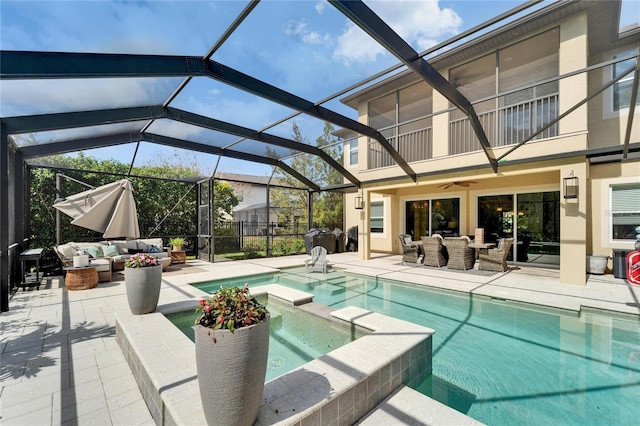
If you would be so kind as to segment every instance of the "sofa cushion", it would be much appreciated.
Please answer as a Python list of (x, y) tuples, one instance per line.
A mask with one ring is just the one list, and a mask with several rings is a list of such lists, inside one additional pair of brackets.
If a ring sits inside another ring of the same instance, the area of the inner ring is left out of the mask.
[(111, 271), (111, 259), (103, 258), (100, 258), (96, 259), (91, 259), (90, 264), (90, 266), (95, 267), (97, 272), (102, 272)]
[[(127, 259), (128, 259), (133, 255), (127, 254), (121, 254), (123, 255), (112, 256), (111, 259), (115, 262), (123, 262)], [(160, 259), (162, 258), (169, 257), (169, 253), (162, 251), (164, 252), (150, 254), (152, 255), (152, 256)]]
[(100, 247), (94, 246), (85, 246), (80, 248), (83, 250), (87, 252), (91, 258), (95, 258), (95, 259), (99, 258), (104, 257), (104, 255)]
[(101, 245), (101, 248), (103, 253), (105, 257), (110, 257), (120, 255), (118, 247), (115, 245)]
[[(130, 240), (134, 242), (133, 243), (133, 244), (128, 241), (124, 240), (118, 240), (114, 241), (110, 241), (109, 244), (117, 247), (119, 254), (127, 254), (129, 248), (137, 249), (137, 244), (135, 240)], [(128, 245), (132, 245), (132, 247), (128, 247)]]
[(151, 239), (138, 239), (137, 242), (137, 248), (143, 250), (142, 252), (145, 253), (150, 253), (149, 249), (149, 245), (154, 245), (160, 248), (164, 247), (163, 246), (163, 243), (161, 238), (155, 238)]
[(58, 246), (57, 249), (60, 254), (66, 259), (73, 259), (73, 258), (76, 254), (77, 256), (78, 246), (73, 243), (66, 243), (68, 244), (63, 244)]
[(147, 252), (150, 253), (158, 253), (162, 252), (162, 248), (154, 244), (150, 244), (149, 243)]

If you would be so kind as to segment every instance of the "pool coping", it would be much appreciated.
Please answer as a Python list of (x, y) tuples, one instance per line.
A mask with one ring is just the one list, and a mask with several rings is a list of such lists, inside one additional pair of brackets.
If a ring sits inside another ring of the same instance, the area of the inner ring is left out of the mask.
[[(351, 424), (364, 416), (402, 385), (413, 385), (432, 373), (432, 338), (434, 330), (356, 307), (346, 307), (330, 312), (332, 318), (349, 326), (369, 330), (368, 334), (329, 353), (266, 383), (256, 425), (287, 424)], [(145, 315), (133, 315), (128, 312), (116, 313), (116, 339), (132, 371), (156, 424), (205, 424), (198, 387), (194, 343), (176, 327), (170, 326), (165, 313), (191, 309), (197, 304), (197, 298), (159, 306), (156, 312)], [(312, 301), (314, 295), (275, 284), (271, 284), (252, 289), (254, 296), (268, 294), (296, 307)]]

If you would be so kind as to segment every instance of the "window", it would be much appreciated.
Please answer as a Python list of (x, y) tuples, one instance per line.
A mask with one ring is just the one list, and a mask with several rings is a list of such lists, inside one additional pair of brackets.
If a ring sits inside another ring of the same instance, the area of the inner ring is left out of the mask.
[(444, 236), (458, 236), (460, 232), (460, 198), (453, 198), (451, 199), (443, 199), (425, 200), (407, 201), (405, 204), (405, 215), (406, 219), (405, 228), (406, 233), (412, 235), (414, 240), (419, 240), (423, 236), (427, 236), (437, 234)]
[[(634, 73), (630, 73), (613, 85), (613, 111), (618, 111), (622, 109), (630, 107), (632, 89), (634, 76)], [(635, 65), (635, 59), (632, 58), (613, 65), (613, 78), (617, 77), (624, 72)], [(634, 53), (632, 51), (628, 51), (615, 56), (614, 58), (624, 57)], [(636, 101), (636, 105), (640, 105), (640, 96)]]
[(358, 164), (358, 139), (353, 139), (349, 141), (349, 165), (352, 166), (357, 166)]
[(384, 202), (371, 202), (370, 211), (370, 233), (384, 233)]
[(634, 228), (640, 224), (640, 184), (626, 184), (624, 185), (615, 185), (611, 186), (611, 212), (612, 238), (616, 240), (634, 240), (636, 235)]

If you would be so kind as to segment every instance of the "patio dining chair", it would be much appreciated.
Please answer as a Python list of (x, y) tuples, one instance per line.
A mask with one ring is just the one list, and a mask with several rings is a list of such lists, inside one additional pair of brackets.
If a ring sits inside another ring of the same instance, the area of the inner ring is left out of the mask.
[(506, 260), (514, 240), (513, 238), (503, 238), (499, 240), (498, 247), (484, 251), (484, 250), (479, 253), (479, 270), (505, 272), (508, 268)]
[(323, 274), (327, 272), (327, 266), (328, 262), (326, 257), (327, 255), (327, 251), (325, 247), (321, 246), (316, 246), (311, 249), (310, 254), (312, 258), (305, 260), (305, 272), (311, 272), (315, 271), (322, 272)]
[(446, 248), (443, 244), (443, 238), (437, 234), (430, 237), (423, 236), (422, 238), (424, 255), (423, 260), (423, 265), (430, 266), (442, 267), (447, 264), (446, 253)]
[(402, 234), (399, 236), (400, 240), (401, 246), (403, 250), (403, 255), (402, 262), (413, 263), (417, 263), (418, 259), (421, 254), (421, 249), (417, 246), (413, 244), (412, 237), (408, 234)]
[(470, 240), (466, 236), (454, 238), (454, 237), (445, 238), (445, 244), (446, 244), (449, 257), (447, 265), (448, 268), (465, 270), (472, 269), (475, 262), (475, 254), (473, 249), (468, 246)]

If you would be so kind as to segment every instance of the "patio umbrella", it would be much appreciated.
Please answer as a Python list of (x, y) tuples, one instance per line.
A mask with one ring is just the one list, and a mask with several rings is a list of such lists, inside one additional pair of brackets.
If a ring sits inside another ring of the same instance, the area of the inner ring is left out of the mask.
[(62, 201), (55, 203), (53, 207), (73, 218), (72, 224), (103, 233), (105, 238), (140, 238), (139, 227), (135, 201), (133, 195), (133, 189), (130, 180), (125, 179), (82, 192), (68, 197)]

